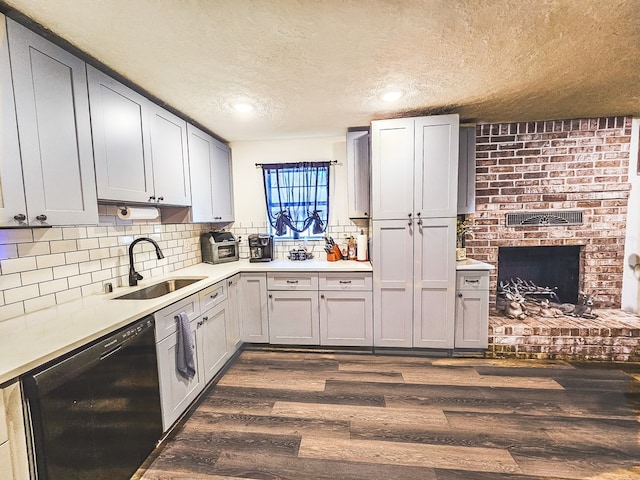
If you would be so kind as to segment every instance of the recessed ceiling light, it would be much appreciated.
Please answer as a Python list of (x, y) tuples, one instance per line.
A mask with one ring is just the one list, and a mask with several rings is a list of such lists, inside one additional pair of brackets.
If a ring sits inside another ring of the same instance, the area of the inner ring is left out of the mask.
[(232, 104), (232, 108), (238, 112), (245, 113), (251, 112), (255, 110), (255, 106), (249, 102), (241, 101), (240, 102), (236, 102)]
[(386, 92), (382, 94), (381, 99), (384, 101), (388, 102), (392, 102), (397, 100), (401, 98), (404, 94), (405, 93), (399, 90), (392, 90)]

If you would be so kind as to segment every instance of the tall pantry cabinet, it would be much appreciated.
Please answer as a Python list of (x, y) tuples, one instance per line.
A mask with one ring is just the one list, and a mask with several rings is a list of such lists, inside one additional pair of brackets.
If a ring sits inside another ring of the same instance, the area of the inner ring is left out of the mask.
[(371, 139), (373, 215), (374, 319), (374, 345), (382, 347), (454, 348), (455, 296), (455, 252), (459, 119), (457, 115), (438, 116), (372, 121)]

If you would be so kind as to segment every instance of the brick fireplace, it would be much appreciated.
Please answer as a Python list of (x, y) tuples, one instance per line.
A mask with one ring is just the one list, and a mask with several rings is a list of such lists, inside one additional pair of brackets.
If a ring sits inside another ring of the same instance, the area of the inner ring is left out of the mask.
[[(472, 216), (476, 234), (466, 242), (468, 256), (494, 265), (490, 287), (492, 309), (495, 304), (500, 247), (579, 246), (579, 289), (596, 294), (597, 308), (620, 308), (621, 298), (627, 206), (630, 189), (628, 174), (632, 119), (624, 117), (478, 125), (476, 132), (476, 213)], [(550, 212), (581, 212), (582, 223), (575, 224), (507, 226), (506, 218), (509, 213)]]

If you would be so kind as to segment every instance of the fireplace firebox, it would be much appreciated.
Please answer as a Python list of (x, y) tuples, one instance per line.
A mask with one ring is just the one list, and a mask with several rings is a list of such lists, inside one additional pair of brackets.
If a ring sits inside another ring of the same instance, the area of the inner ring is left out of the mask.
[(527, 247), (500, 247), (498, 254), (498, 289), (501, 282), (507, 283), (512, 279), (521, 279), (528, 282), (532, 282), (541, 287), (549, 287), (555, 289), (560, 302), (577, 303), (578, 299), (580, 275), (580, 246), (539, 246)]

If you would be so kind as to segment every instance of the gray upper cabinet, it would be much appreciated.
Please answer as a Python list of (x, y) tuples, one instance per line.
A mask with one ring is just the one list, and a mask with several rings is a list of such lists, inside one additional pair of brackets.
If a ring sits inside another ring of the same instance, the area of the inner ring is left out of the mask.
[(476, 142), (476, 131), (475, 127), (460, 127), (459, 148), (458, 188), (458, 207), (457, 214), (470, 214), (475, 212), (475, 182), (476, 160), (475, 154), (476, 152), (475, 146)]
[(0, 102), (1, 107), (0, 111), (2, 126), (2, 140), (0, 144), (0, 225), (19, 225), (26, 222), (27, 215), (21, 164), (16, 117), (11, 74), (5, 17), (0, 15)]
[(191, 176), (192, 202), (192, 222), (232, 223), (234, 218), (231, 158), (231, 152), (228, 146), (219, 141), (192, 125), (188, 125), (188, 137), (189, 161)]
[(191, 195), (187, 141), (187, 123), (175, 115), (154, 104), (151, 104), (151, 150), (153, 167), (154, 193), (158, 202), (173, 205), (191, 205)]
[[(16, 212), (25, 214), (27, 224), (31, 226), (46, 225), (98, 224), (98, 220), (85, 63), (81, 60), (8, 18), (7, 25), (11, 69), (14, 89), (16, 114), (20, 145), (26, 212)], [(8, 129), (10, 142), (13, 135), (13, 128), (10, 116), (3, 105), (3, 116), (9, 115)], [(13, 189), (3, 177), (3, 189)], [(2, 82), (6, 82), (6, 70), (2, 69)], [(4, 156), (6, 148), (13, 148), (2, 146)], [(3, 190), (3, 194), (12, 192)]]
[(369, 142), (369, 130), (363, 130), (349, 131), (346, 136), (347, 146), (348, 200), (349, 218), (369, 218), (371, 210), (370, 199), (370, 165)]
[(91, 66), (87, 66), (98, 196), (101, 200), (186, 206), (191, 205), (186, 133), (186, 122), (151, 102), (148, 99)]

